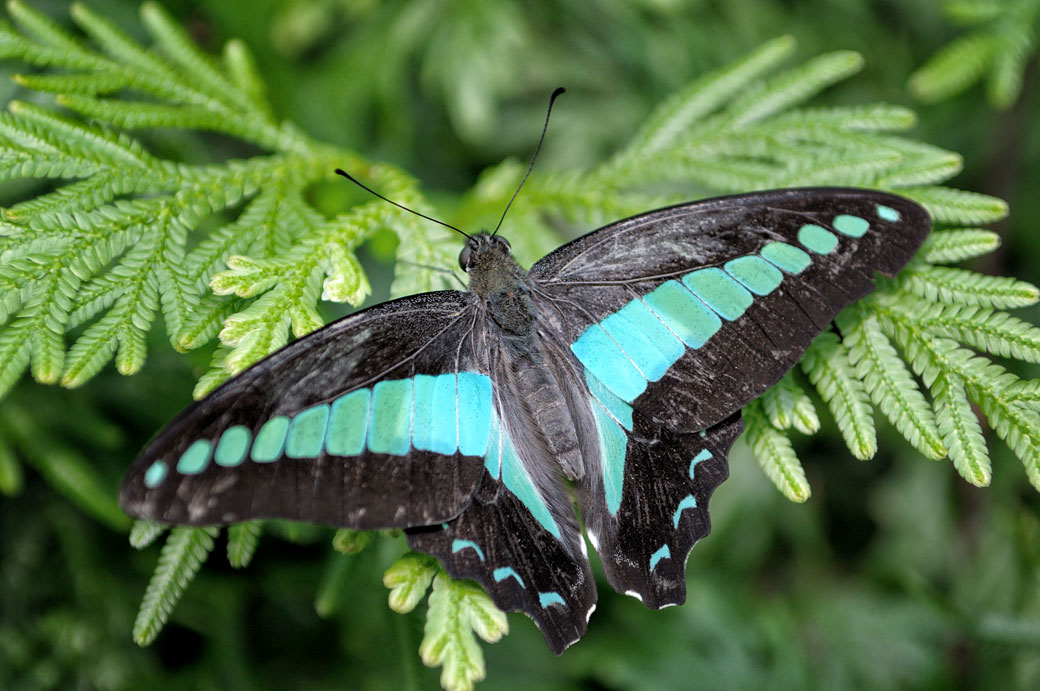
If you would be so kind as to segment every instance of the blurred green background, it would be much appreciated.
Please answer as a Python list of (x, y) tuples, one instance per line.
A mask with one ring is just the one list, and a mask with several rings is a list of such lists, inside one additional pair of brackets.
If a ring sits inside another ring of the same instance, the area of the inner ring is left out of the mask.
[[(510, 156), (526, 160), (535, 145), (548, 92), (566, 85), (538, 166), (583, 167), (599, 161), (626, 141), (650, 110), (672, 91), (782, 33), (797, 37), (801, 59), (829, 50), (854, 49), (866, 56), (866, 70), (824, 94), (819, 103), (889, 102), (911, 105), (921, 117), (914, 137), (964, 154), (966, 168), (953, 184), (1009, 200), (1012, 216), (998, 226), (1005, 248), (972, 268), (1040, 283), (1040, 116), (1034, 60), (1014, 106), (994, 111), (979, 87), (937, 104), (916, 104), (905, 87), (910, 73), (963, 31), (950, 23), (934, 0), (885, 1), (679, 0), (238, 0), (203, 2), (161, 1), (203, 45), (212, 50), (239, 36), (253, 49), (277, 111), (316, 137), (401, 166), (419, 178), (433, 199), (449, 200), (471, 187), (481, 170)], [(486, 649), (488, 677), (479, 688), (614, 689), (878, 688), (1040, 688), (1040, 499), (1006, 446), (993, 442), (994, 483), (984, 491), (970, 487), (944, 462), (926, 462), (881, 422), (881, 452), (869, 464), (854, 461), (833, 429), (799, 450), (815, 494), (806, 505), (793, 505), (779, 495), (741, 444), (731, 453), (731, 478), (712, 498), (713, 531), (689, 560), (689, 601), (684, 607), (652, 612), (603, 586), (587, 638), (557, 659), (523, 615), (510, 615), (511, 635)], [(217, 551), (187, 592), (155, 645), (139, 650), (130, 639), (134, 616), (159, 548), (136, 552), (126, 542), (127, 519), (102, 507), (89, 516), (55, 489), (77, 484), (76, 469), (87, 463), (113, 497), (121, 476), (145, 440), (189, 402), (191, 387), (208, 363), (208, 352), (175, 355), (157, 333), (145, 370), (129, 379), (108, 370), (82, 389), (69, 391), (25, 382), (0, 405), (0, 438), (24, 455), (24, 478), (0, 478), (13, 495), (0, 498), (0, 687), (7, 689), (385, 689), (437, 687), (438, 670), (423, 669), (416, 652), (422, 633), (422, 612), (403, 617), (388, 610), (380, 574), (403, 547), (383, 539), (355, 558), (331, 552), (328, 529), (277, 527), (268, 531), (250, 569), (233, 571)], [(203, 161), (255, 154), (221, 137), (173, 133), (155, 145), (187, 160)], [(89, 6), (142, 38), (134, 1), (94, 0)], [(376, 302), (386, 296), (390, 272), (376, 241), (366, 256)], [(38, 0), (32, 5), (66, 22), (68, 2)], [(25, 66), (0, 63), (2, 96), (21, 96), (6, 77)], [(1, 204), (25, 194), (25, 186), (0, 187)], [(1036, 324), (1040, 310), (1016, 312)]]

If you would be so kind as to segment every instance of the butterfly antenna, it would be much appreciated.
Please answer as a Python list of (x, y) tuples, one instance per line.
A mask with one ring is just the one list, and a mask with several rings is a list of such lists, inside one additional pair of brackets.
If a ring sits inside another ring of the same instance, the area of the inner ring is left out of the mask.
[(557, 97), (565, 92), (565, 88), (559, 86), (551, 95), (543, 129), (527, 172), (504, 210), (499, 222), (491, 236), (496, 235), (511, 205), (516, 198), (529, 176), (533, 168), (546, 134), (548, 124), (553, 104)]
[(349, 180), (364, 190), (377, 197), (397, 207), (420, 217), (456, 231), (469, 239), (473, 239), (470, 235), (456, 227), (447, 223), (414, 210), (391, 200), (368, 187), (341, 169), (336, 168), (335, 172)]

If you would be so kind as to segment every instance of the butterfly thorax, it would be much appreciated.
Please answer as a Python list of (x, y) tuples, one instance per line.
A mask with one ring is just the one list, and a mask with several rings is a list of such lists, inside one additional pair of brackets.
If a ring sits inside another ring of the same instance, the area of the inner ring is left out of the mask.
[(550, 360), (544, 357), (543, 346), (537, 327), (537, 309), (532, 297), (532, 281), (527, 271), (512, 258), (508, 241), (501, 237), (479, 232), (470, 240), (460, 255), (460, 264), (470, 277), (470, 291), (482, 299), (485, 312), (500, 330), (502, 366), (522, 406), (519, 413), (525, 418), (524, 422), (537, 431), (542, 442), (568, 478), (577, 479), (585, 475), (577, 432), (563, 392), (566, 383), (559, 380), (563, 373), (553, 371)]
[(534, 307), (530, 295), (531, 291), (528, 272), (519, 265), (512, 256), (508, 242), (502, 236), (493, 236), (483, 232), (473, 236), (460, 256), (460, 263), (470, 276), (469, 290), (482, 299), (487, 313), (510, 339), (520, 339), (517, 345), (522, 349), (529, 345), (527, 341), (535, 337)]

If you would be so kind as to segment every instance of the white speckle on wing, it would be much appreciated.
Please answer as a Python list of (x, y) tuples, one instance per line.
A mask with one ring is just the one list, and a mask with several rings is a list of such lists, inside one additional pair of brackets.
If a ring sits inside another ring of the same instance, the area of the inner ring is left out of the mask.
[(596, 609), (596, 604), (593, 604), (588, 611), (586, 615), (586, 622), (588, 623), (590, 620), (592, 615)]
[(633, 590), (629, 590), (623, 594), (633, 597), (643, 603), (643, 598), (641, 594)]

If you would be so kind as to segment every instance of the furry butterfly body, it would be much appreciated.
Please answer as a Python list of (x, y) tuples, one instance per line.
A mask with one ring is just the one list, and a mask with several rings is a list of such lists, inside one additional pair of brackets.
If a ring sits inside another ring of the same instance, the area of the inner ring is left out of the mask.
[(201, 525), (274, 517), (362, 529), (404, 527), (412, 547), (438, 557), (452, 576), (479, 580), (500, 608), (530, 614), (557, 654), (583, 636), (597, 596), (573, 496), (610, 585), (656, 609), (685, 601), (685, 561), (694, 543), (709, 532), (708, 499), (728, 473), (726, 454), (742, 428), (739, 409), (781, 378), (844, 306), (870, 292), (875, 271), (891, 277), (911, 258), (931, 228), (927, 213), (912, 201), (877, 191), (835, 188), (759, 191), (660, 209), (603, 227), (552, 252), (527, 271), (514, 262), (505, 239), (484, 233), (472, 236), (459, 258), (470, 279), (469, 290), (428, 293), (384, 303), (339, 320), (273, 354), (188, 409), (154, 439), (128, 474), (119, 499), (128, 514), (161, 522)]

